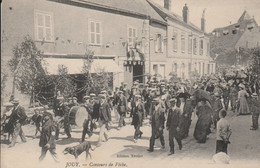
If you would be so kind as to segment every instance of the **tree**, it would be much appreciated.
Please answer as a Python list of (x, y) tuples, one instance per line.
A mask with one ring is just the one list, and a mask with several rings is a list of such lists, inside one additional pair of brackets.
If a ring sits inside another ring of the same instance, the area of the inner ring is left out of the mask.
[[(14, 76), (14, 87), (16, 86), (19, 90), (28, 95), (30, 95), (31, 99), (30, 100), (30, 105), (34, 104), (36, 95), (38, 94), (40, 89), (46, 81), (45, 80), (46, 77), (44, 69), (42, 68), (43, 56), (41, 51), (37, 49), (37, 48), (34, 42), (30, 36), (24, 36), (24, 41), (19, 44), (16, 45), (13, 49), (13, 55), (14, 57), (9, 61), (9, 65)], [(13, 91), (14, 93), (14, 88)]]
[(257, 83), (260, 83), (260, 48), (258, 47), (259, 48), (255, 48), (252, 50), (252, 54), (250, 58), (249, 69), (250, 69), (250, 73), (254, 79), (255, 79), (259, 82)]
[(97, 70), (99, 71), (96, 73), (91, 73), (91, 70), (92, 64), (94, 60), (94, 53), (92, 50), (86, 49), (86, 51), (84, 57), (84, 65), (82, 69), (83, 74), (85, 77), (85, 84), (83, 89), (89, 94), (89, 93), (93, 93), (97, 94), (101, 92), (99, 91), (111, 89), (111, 87), (113, 84), (113, 74), (106, 72), (105, 69), (101, 68)]
[(66, 66), (62, 65), (58, 67), (58, 76), (53, 76), (51, 77), (54, 84), (55, 89), (56, 93), (58, 89), (64, 97), (64, 98), (73, 97), (77, 88), (75, 83), (68, 73), (68, 68)]

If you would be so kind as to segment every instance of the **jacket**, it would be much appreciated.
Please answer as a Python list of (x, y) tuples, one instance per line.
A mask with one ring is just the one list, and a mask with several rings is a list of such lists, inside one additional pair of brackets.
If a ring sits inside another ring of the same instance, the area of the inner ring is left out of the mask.
[(111, 121), (111, 113), (110, 108), (108, 103), (104, 102), (104, 103), (100, 105), (99, 112), (99, 117), (101, 121), (107, 122)]

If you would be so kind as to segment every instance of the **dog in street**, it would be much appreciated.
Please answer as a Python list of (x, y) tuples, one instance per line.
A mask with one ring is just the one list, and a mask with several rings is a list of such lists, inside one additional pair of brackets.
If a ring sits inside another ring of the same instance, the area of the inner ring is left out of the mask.
[(79, 155), (84, 152), (86, 152), (86, 159), (88, 159), (88, 154), (90, 157), (91, 158), (92, 158), (89, 150), (91, 149), (93, 151), (96, 149), (92, 148), (91, 143), (87, 141), (85, 141), (83, 142), (78, 145), (71, 147), (64, 148), (66, 149), (63, 152), (64, 155), (70, 153), (68, 154), (74, 155), (75, 159), (77, 160)]

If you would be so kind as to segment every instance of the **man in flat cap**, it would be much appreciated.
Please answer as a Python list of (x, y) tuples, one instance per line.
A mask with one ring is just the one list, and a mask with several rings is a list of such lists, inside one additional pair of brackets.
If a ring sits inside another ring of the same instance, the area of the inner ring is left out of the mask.
[(59, 101), (59, 105), (58, 103), (55, 115), (55, 120), (57, 125), (55, 138), (57, 139), (55, 140), (59, 139), (59, 133), (61, 125), (62, 120), (64, 123), (64, 130), (66, 134), (69, 137), (67, 138), (71, 138), (70, 130), (71, 131), (69, 120), (69, 110), (70, 110), (68, 106), (64, 102), (64, 97), (61, 96), (57, 98)]
[(42, 149), (41, 152), (41, 156), (39, 157), (39, 161), (42, 161), (45, 157), (47, 153), (48, 149), (49, 150), (55, 162), (59, 162), (58, 157), (56, 151), (56, 147), (55, 136), (55, 127), (51, 113), (45, 112), (43, 114), (42, 129), (40, 138), (39, 145)]
[(86, 96), (88, 95), (84, 96), (83, 100), (84, 98), (84, 102), (85, 101), (83, 106), (85, 107), (87, 112), (88, 112), (88, 119), (85, 119), (83, 125), (82, 139), (81, 140), (82, 142), (85, 141), (85, 136), (87, 133), (90, 138), (92, 136), (92, 132), (90, 127), (91, 127), (92, 116), (93, 112), (93, 106), (94, 105), (90, 104), (90, 96)]
[(135, 96), (137, 100), (135, 106), (135, 108), (133, 113), (132, 126), (133, 124), (135, 129), (134, 138), (134, 142), (136, 143), (138, 138), (141, 138), (142, 134), (143, 134), (141, 130), (140, 129), (140, 128), (142, 125), (143, 120), (145, 112), (144, 104), (143, 104), (141, 99), (141, 95), (137, 95)]
[(18, 135), (20, 136), (20, 137), (23, 142), (26, 142), (26, 138), (25, 137), (22, 129), (22, 125), (23, 125), (27, 117), (24, 107), (23, 108), (20, 104), (19, 106), (19, 101), (18, 99), (14, 99), (12, 102), (14, 106), (12, 112), (11, 116), (10, 114), (10, 118), (9, 122), (13, 125), (14, 132), (13, 130), (13, 136), (11, 144), (10, 143), (9, 147), (13, 147), (15, 145)]
[(250, 111), (252, 112), (252, 128), (249, 129), (252, 130), (257, 130), (258, 128), (258, 123), (260, 111), (260, 100), (259, 102), (257, 93), (253, 93), (249, 99), (248, 102)]
[(181, 124), (182, 124), (181, 121), (182, 116), (180, 108), (176, 107), (176, 102), (177, 102), (176, 98), (171, 98), (170, 101), (171, 106), (169, 110), (168, 115), (166, 126), (167, 130), (169, 130), (169, 137), (170, 155), (174, 154), (175, 150), (174, 149), (174, 138), (175, 138), (179, 146), (180, 151), (182, 148), (182, 144), (180, 132)]
[(119, 98), (117, 104), (118, 102), (117, 106), (118, 108), (117, 110), (120, 116), (118, 128), (118, 130), (121, 129), (122, 126), (125, 126), (125, 122), (124, 120), (126, 116), (127, 108), (127, 100), (125, 96), (123, 95), (123, 91), (119, 91), (118, 94), (119, 92)]
[(109, 104), (106, 101), (106, 96), (101, 94), (100, 96), (99, 94), (100, 99), (101, 99), (100, 103), (99, 114), (99, 119), (100, 131), (98, 143), (98, 146), (100, 146), (104, 136), (106, 142), (109, 138), (107, 132), (108, 132), (107, 130), (108, 124), (111, 120), (111, 112)]
[(165, 120), (165, 107), (164, 102), (159, 99), (155, 100), (153, 100), (157, 103), (153, 103), (152, 112), (152, 114), (150, 120), (151, 125), (152, 129), (152, 135), (150, 139), (150, 145), (148, 150), (149, 152), (153, 152), (154, 148), (155, 139), (161, 138), (160, 139), (160, 140), (162, 147), (160, 148), (164, 149), (165, 147), (165, 143), (163, 133), (164, 126)]

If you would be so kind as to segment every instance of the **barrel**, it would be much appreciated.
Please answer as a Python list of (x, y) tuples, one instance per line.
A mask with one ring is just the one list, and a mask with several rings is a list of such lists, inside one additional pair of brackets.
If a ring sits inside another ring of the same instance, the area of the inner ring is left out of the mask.
[(77, 127), (82, 127), (84, 122), (84, 121), (88, 119), (88, 113), (85, 107), (79, 106), (74, 106), (70, 109), (69, 116), (69, 120), (70, 124), (75, 125), (79, 126)]

